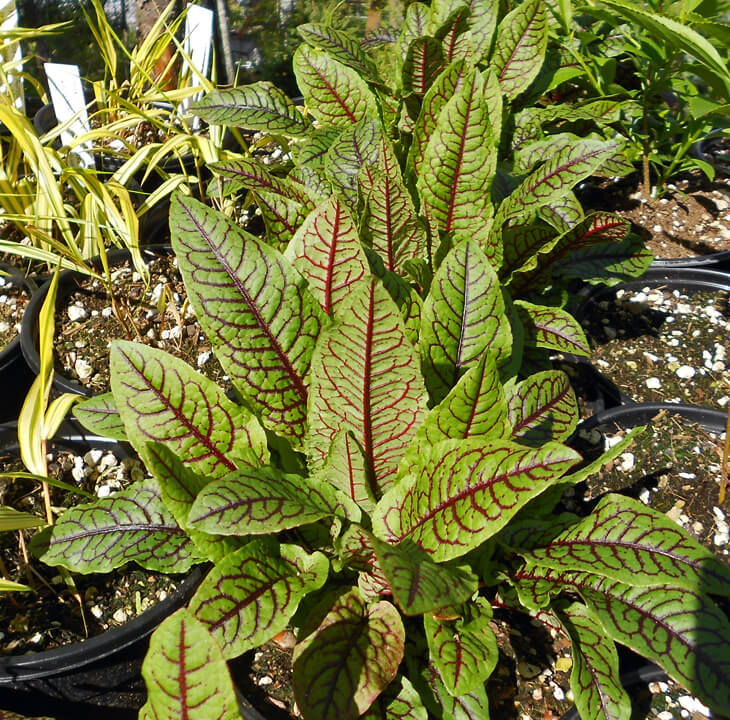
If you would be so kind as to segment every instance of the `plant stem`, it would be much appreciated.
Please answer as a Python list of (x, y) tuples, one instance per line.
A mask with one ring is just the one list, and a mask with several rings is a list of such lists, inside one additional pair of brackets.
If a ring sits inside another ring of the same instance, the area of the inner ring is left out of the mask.
[(720, 487), (718, 495), (718, 505), (720, 506), (724, 503), (730, 472), (730, 412), (729, 410), (726, 425), (726, 435), (723, 452), (721, 460), (721, 472)]

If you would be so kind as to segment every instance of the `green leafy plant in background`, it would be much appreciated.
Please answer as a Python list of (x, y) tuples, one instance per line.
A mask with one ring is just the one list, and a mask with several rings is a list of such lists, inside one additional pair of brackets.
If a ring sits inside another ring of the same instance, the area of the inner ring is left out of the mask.
[[(305, 114), (266, 82), (207, 96), (195, 110), (213, 122), (227, 122), (286, 138), (294, 159), (287, 175), (245, 157), (219, 167), (215, 193), (250, 190), (267, 222), (265, 239), (248, 234), (224, 213), (180, 193), (173, 198), (170, 221), (173, 245), (191, 303), (242, 403), (181, 361), (140, 343), (116, 342), (110, 356), (112, 393), (85, 401), (75, 413), (92, 430), (131, 442), (153, 476), (115, 496), (69, 510), (32, 544), (45, 562), (84, 572), (104, 572), (134, 560), (148, 569), (180, 572), (203, 560), (214, 565), (186, 609), (171, 616), (154, 634), (143, 670), (150, 694), (140, 717), (239, 717), (225, 662), (272, 638), (289, 624), (297, 628), (293, 683), (298, 706), (306, 719), (488, 716), (485, 683), (497, 663), (497, 641), (489, 626), (493, 603), (527, 612), (568, 634), (574, 651), (571, 685), (583, 717), (629, 718), (631, 705), (618, 677), (617, 641), (652, 659), (712, 708), (728, 703), (730, 623), (711, 598), (730, 594), (730, 570), (665, 516), (621, 495), (608, 494), (585, 516), (563, 511), (562, 493), (626, 450), (630, 437), (588, 464), (567, 443), (579, 421), (574, 393), (564, 372), (535, 368), (536, 358), (552, 351), (589, 352), (581, 329), (561, 306), (569, 279), (582, 275), (597, 283), (641, 273), (649, 258), (621, 220), (604, 212), (585, 217), (572, 200), (571, 187), (601, 167), (623, 164), (620, 144), (597, 137), (542, 143), (555, 118), (538, 118), (536, 137), (515, 152), (524, 127), (512, 106), (540, 75), (547, 41), (545, 7), (530, 0), (490, 19), (491, 2), (411, 4), (397, 43), (378, 49), (377, 65), (354, 37), (330, 27), (306, 25), (294, 65), (305, 100)], [(581, 107), (595, 131), (599, 107)]]
[(715, 168), (691, 153), (694, 144), (705, 137), (714, 129), (725, 126), (730, 99), (730, 72), (728, 68), (728, 26), (717, 3), (657, 3), (650, 8), (623, 0), (602, 0), (584, 5), (560, 4), (564, 8), (563, 23), (555, 26), (554, 42), (559, 45), (554, 62), (555, 71), (548, 89), (559, 96), (568, 95), (576, 101), (603, 98), (615, 100), (623, 110), (610, 124), (629, 141), (637, 158), (641, 158), (644, 191), (648, 196), (651, 186), (651, 170), (655, 175), (657, 188), (663, 190), (670, 178), (685, 170), (698, 168), (712, 180)]

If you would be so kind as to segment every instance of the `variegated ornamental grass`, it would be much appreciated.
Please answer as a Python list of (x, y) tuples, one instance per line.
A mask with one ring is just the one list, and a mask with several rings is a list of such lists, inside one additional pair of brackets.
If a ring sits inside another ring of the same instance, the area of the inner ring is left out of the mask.
[[(237, 718), (223, 662), (257, 646), (290, 624), (297, 628), (293, 683), (300, 712), (311, 719), (489, 717), (485, 683), (498, 659), (490, 623), (492, 600), (537, 614), (563, 626), (573, 645), (572, 689), (583, 718), (628, 719), (630, 703), (619, 681), (616, 641), (644, 653), (711, 706), (722, 709), (730, 700), (730, 625), (711, 598), (730, 595), (730, 570), (662, 515), (620, 495), (607, 495), (586, 518), (559, 511), (563, 492), (624, 451), (630, 437), (587, 466), (566, 443), (577, 423), (576, 399), (566, 376), (539, 363), (551, 350), (588, 354), (584, 333), (564, 308), (566, 281), (580, 273), (593, 283), (641, 273), (649, 257), (620, 220), (603, 212), (583, 218), (570, 189), (603, 166), (621, 167), (621, 147), (602, 136), (605, 115), (584, 107), (595, 132), (552, 149), (542, 139), (580, 108), (562, 108), (526, 119), (531, 83), (542, 71), (547, 21), (543, 2), (528, 0), (502, 16), (491, 1), (410, 3), (398, 40), (371, 57), (355, 38), (325, 26), (307, 25), (294, 64), (308, 109), (305, 115), (267, 83), (211, 94), (195, 108), (201, 116), (288, 138), (295, 164), (286, 178), (246, 157), (215, 166), (230, 192), (250, 191), (266, 222), (267, 238), (252, 237), (220, 212), (181, 194), (174, 198), (171, 214), (172, 241), (193, 307), (240, 399), (239, 405), (192, 369), (136, 342), (116, 342), (112, 348), (112, 396), (91, 399), (82, 411), (88, 424), (120, 427), (154, 476), (133, 492), (65, 513), (43, 551), (57, 563), (84, 569), (133, 561), (152, 568), (177, 553), (183, 562), (215, 563), (187, 609), (166, 621), (155, 636), (143, 670), (151, 693), (143, 717)], [(206, 662), (222, 670), (200, 672)]]

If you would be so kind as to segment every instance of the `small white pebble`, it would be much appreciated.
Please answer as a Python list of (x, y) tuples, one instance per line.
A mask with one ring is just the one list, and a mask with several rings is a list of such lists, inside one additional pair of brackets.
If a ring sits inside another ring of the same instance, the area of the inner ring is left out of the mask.
[(87, 317), (87, 312), (85, 308), (79, 305), (76, 304), (69, 306), (67, 312), (69, 319), (73, 322), (79, 321)]
[(687, 695), (678, 697), (678, 703), (682, 708), (690, 713), (700, 713), (710, 718), (710, 709), (697, 699), (691, 696)]
[(662, 384), (660, 379), (656, 377), (649, 377), (645, 382), (647, 388), (652, 389), (658, 389), (662, 387)]
[(628, 452), (621, 454), (621, 464), (620, 466), (622, 471), (626, 472), (630, 470), (634, 467), (635, 463), (635, 457), (633, 453)]
[(74, 370), (77, 376), (82, 380), (88, 379), (94, 372), (93, 368), (88, 361), (82, 358), (77, 358), (74, 363)]
[(112, 316), (113, 312), (113, 311), (112, 307), (106, 307), (102, 309), (101, 313), (102, 317), (103, 317), (107, 318)]
[(197, 362), (197, 367), (201, 367), (206, 364), (211, 357), (212, 353), (208, 351), (198, 353)]
[(105, 498), (111, 496), (111, 489), (109, 485), (101, 485), (96, 489), (96, 494), (98, 498)]
[(92, 449), (87, 452), (83, 457), (84, 462), (92, 467), (96, 467), (104, 454), (102, 450), (96, 449)]
[(644, 487), (639, 493), (639, 500), (645, 504), (649, 505), (650, 497), (650, 492), (648, 488)]
[(689, 379), (695, 376), (696, 372), (694, 368), (690, 366), (682, 365), (676, 371), (677, 376), (683, 379)]
[(116, 610), (113, 614), (113, 619), (117, 622), (122, 623), (126, 622), (127, 618), (127, 613), (121, 608)]
[(267, 676), (262, 676), (258, 681), (258, 685), (261, 686), (267, 686), (272, 684), (273, 683), (273, 679), (271, 677)]

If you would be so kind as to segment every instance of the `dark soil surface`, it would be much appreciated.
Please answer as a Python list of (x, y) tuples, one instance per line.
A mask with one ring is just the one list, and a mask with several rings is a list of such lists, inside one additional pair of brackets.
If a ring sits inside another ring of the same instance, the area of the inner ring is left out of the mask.
[(700, 171), (685, 174), (668, 185), (665, 192), (658, 197), (646, 198), (639, 185), (638, 172), (617, 181), (589, 182), (584, 184), (578, 193), (586, 211), (601, 210), (614, 212), (631, 221), (634, 228), (657, 258), (683, 258), (730, 250), (730, 179), (719, 174), (712, 183)]
[(706, 291), (689, 294), (676, 290), (648, 287), (638, 292), (622, 289), (604, 299), (590, 302), (583, 312), (581, 320), (592, 348), (591, 361), (627, 395), (636, 401), (666, 401), (725, 408), (730, 398), (730, 369), (727, 351), (730, 332), (730, 306), (728, 296)]
[[(0, 593), (0, 654), (21, 654), (49, 649), (67, 644), (121, 625), (163, 599), (181, 582), (181, 577), (154, 573), (131, 566), (108, 574), (74, 575), (75, 591), (69, 588), (57, 568), (47, 566), (31, 556), (27, 548), (35, 529), (20, 532), (7, 532), (0, 534), (0, 569), (6, 578), (28, 585), (36, 592)], [(78, 457), (67, 451), (54, 451), (49, 467), (49, 475), (101, 497), (123, 488), (144, 475), (139, 460), (126, 458), (122, 460), (108, 452), (94, 450)], [(13, 456), (0, 457), (0, 503), (45, 518), (40, 485), (34, 481), (4, 479), (1, 473), (23, 470), (22, 464)], [(71, 506), (90, 499), (56, 488), (51, 488), (52, 505), (59, 508)]]
[(21, 285), (13, 284), (8, 276), (0, 273), (0, 352), (18, 335), (24, 310), (30, 298), (28, 291)]
[(59, 307), (56, 317), (55, 346), (58, 372), (96, 393), (109, 391), (109, 346), (113, 339), (132, 339), (169, 352), (220, 384), (225, 384), (226, 378), (187, 300), (183, 283), (173, 255), (162, 255), (149, 262), (150, 282), (148, 287), (130, 265), (120, 266), (113, 271), (114, 293), (117, 300), (117, 313), (113, 308), (111, 300), (100, 281), (87, 278)]

